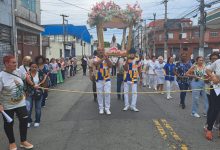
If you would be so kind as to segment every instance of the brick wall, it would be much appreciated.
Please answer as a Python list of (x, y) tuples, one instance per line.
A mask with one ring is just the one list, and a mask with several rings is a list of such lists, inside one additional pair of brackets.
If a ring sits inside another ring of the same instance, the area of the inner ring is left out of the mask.
[(11, 43), (5, 43), (1, 41), (0, 42), (0, 72), (3, 68), (3, 58), (4, 56), (9, 54), (13, 54), (12, 47), (10, 44)]

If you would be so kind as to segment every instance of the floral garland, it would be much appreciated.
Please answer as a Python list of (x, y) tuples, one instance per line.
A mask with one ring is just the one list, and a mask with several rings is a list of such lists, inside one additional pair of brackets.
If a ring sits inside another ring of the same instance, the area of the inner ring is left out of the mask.
[(120, 18), (124, 20), (123, 21), (130, 23), (134, 23), (141, 19), (142, 10), (141, 9), (137, 2), (134, 6), (128, 5), (127, 6), (125, 10), (122, 10), (119, 5), (115, 4), (113, 1), (107, 2), (101, 1), (103, 2), (97, 3), (96, 3), (95, 7), (94, 5), (90, 14), (89, 12), (88, 19), (88, 24), (92, 27), (100, 23), (101, 22), (105, 22), (109, 21), (114, 17)]

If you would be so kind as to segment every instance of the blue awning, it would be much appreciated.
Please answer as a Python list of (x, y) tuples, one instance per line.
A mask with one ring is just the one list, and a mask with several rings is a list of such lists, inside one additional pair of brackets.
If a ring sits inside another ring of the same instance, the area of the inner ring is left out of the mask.
[[(91, 36), (86, 26), (76, 26), (69, 24), (70, 25), (65, 25), (66, 30), (66, 34), (69, 35), (77, 37), (79, 39), (83, 40), (85, 42), (90, 43), (91, 41)], [(44, 25), (45, 31), (43, 32), (42, 33), (43, 36), (60, 35), (63, 35), (63, 25), (61, 24), (57, 24), (59, 25)]]

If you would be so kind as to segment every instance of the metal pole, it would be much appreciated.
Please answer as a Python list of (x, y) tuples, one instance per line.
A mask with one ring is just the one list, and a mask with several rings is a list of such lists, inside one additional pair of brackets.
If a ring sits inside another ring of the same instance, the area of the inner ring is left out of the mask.
[(205, 57), (204, 56), (204, 31), (205, 27), (204, 25), (205, 21), (204, 14), (204, 6), (205, 8), (204, 0), (200, 0), (200, 30), (199, 45), (199, 56)]
[(17, 38), (17, 33), (16, 18), (15, 14), (16, 6), (16, 1), (12, 0), (11, 0), (11, 4), (12, 8), (11, 7), (12, 11), (11, 9), (12, 13), (12, 39), (13, 43), (12, 41), (13, 46), (14, 54), (17, 59), (18, 59), (18, 53)]
[(153, 13), (154, 20), (154, 24), (153, 29), (154, 30), (153, 33), (153, 39), (154, 43), (153, 48), (153, 55), (155, 56), (156, 55), (156, 51), (155, 42), (156, 44), (155, 39), (155, 35), (156, 29), (155, 25), (156, 17), (156, 13)]
[(164, 43), (164, 57), (165, 61), (167, 58), (167, 54), (168, 46), (167, 45), (168, 37), (167, 33), (168, 35), (167, 30), (167, 6), (168, 0), (164, 0), (165, 8), (165, 14), (164, 29), (164, 36), (165, 34)]

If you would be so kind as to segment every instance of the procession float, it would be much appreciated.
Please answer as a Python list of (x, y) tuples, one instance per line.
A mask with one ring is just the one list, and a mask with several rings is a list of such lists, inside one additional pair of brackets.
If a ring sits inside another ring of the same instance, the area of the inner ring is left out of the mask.
[[(112, 29), (114, 28), (123, 30), (122, 41), (121, 49), (118, 49), (116, 39), (114, 35), (113, 36), (110, 48), (111, 49), (105, 50), (106, 55), (111, 56), (127, 56), (128, 51), (131, 49), (132, 43), (132, 31), (134, 26), (140, 21), (142, 12), (138, 3), (134, 4), (133, 6), (128, 4), (125, 9), (123, 9), (112, 1), (108, 2), (102, 1), (104, 2), (97, 3), (93, 6), (91, 11), (88, 16), (88, 24), (92, 27), (96, 27), (97, 33), (98, 43), (98, 47), (104, 49), (104, 34), (103, 30), (108, 28)], [(126, 32), (128, 28), (128, 35), (126, 35)]]

